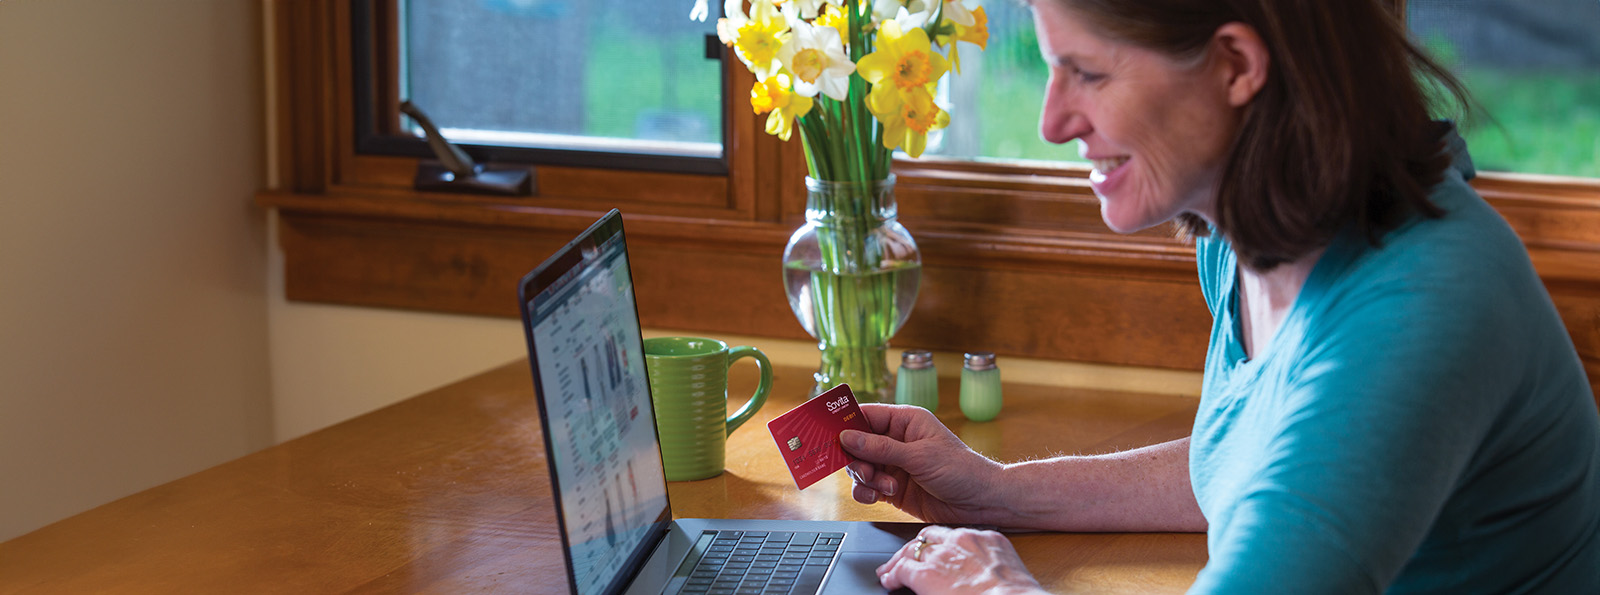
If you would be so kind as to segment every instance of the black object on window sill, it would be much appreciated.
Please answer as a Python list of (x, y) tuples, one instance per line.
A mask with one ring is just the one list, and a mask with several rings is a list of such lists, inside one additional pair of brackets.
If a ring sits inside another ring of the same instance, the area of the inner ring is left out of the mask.
[(479, 164), (458, 147), (446, 140), (424, 112), (409, 101), (403, 101), (400, 106), (401, 112), (412, 118), (424, 131), (427, 143), (438, 161), (420, 161), (414, 181), (414, 189), (421, 191), (463, 193), (508, 196), (531, 196), (535, 194), (534, 176), (530, 166), (500, 166)]

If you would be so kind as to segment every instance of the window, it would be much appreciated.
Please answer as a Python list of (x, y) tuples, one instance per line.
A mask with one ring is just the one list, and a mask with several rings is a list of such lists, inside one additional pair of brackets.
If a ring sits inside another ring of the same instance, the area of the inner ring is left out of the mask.
[[(721, 50), (711, 43), (715, 19), (693, 22), (676, 2), (541, 0), (477, 0), (470, 2), (400, 0), (397, 4), (397, 93), (425, 109), (452, 142), (483, 147), (512, 147), (610, 153), (611, 164), (620, 155), (634, 153), (720, 159), (723, 153)], [(1048, 72), (1039, 56), (1030, 11), (1019, 2), (991, 2), (986, 6), (991, 41), (986, 51), (967, 50), (961, 76), (947, 78), (939, 98), (946, 108), (961, 113), (948, 128), (933, 132), (928, 154), (963, 160), (1011, 162), (1032, 161), (1043, 167), (1080, 162), (1074, 146), (1054, 146), (1039, 139), (1037, 113)], [(719, 167), (687, 160), (657, 161), (662, 169), (717, 172)], [(550, 159), (553, 153), (499, 151), (495, 154), (533, 160)], [(368, 66), (379, 62), (357, 60), (357, 78), (373, 77)], [(399, 128), (405, 135), (421, 136), (422, 130), (406, 119)], [(416, 154), (418, 145), (412, 142), (408, 150), (390, 150), (400, 154)]]
[(491, 160), (619, 167), (630, 169), (718, 174), (727, 172), (723, 156), (722, 74), (715, 55), (707, 56), (705, 24), (682, 19), (663, 20), (669, 2), (627, 6), (620, 0), (581, 2), (566, 0), (477, 0), (470, 2), (411, 0), (383, 2), (356, 1), (353, 26), (358, 148), (368, 154), (429, 155), (419, 139), (424, 132), (412, 119), (398, 114), (398, 101), (409, 101), (425, 112), (446, 138)]
[(509, 144), (580, 148), (612, 145), (637, 152), (721, 157), (721, 78), (716, 57), (706, 58), (705, 36), (713, 32), (706, 25), (683, 18), (681, 8), (669, 2), (629, 3), (618, 0), (591, 2), (568, 0), (498, 0), (467, 3), (436, 0), (407, 0), (403, 5), (401, 85), (410, 101), (432, 106), (458, 124), (453, 130), (462, 138), (506, 139)]
[(1412, 0), (1407, 7), (1408, 23), (1414, 34), (1439, 61), (1459, 75), (1489, 117), (1465, 127), (1465, 136), (1480, 170), (1590, 177), (1600, 177), (1600, 2), (1589, 0), (1474, 0)]
[(1068, 145), (1053, 145), (1042, 140), (1039, 133), (1039, 116), (1048, 70), (1041, 57), (1030, 10), (1020, 1), (990, 1), (982, 3), (988, 19), (989, 41), (985, 50), (961, 52), (961, 75), (947, 78), (940, 97), (952, 114), (951, 124), (931, 138), (928, 154), (980, 161), (1032, 161), (1057, 165), (1082, 163), (1075, 142)]

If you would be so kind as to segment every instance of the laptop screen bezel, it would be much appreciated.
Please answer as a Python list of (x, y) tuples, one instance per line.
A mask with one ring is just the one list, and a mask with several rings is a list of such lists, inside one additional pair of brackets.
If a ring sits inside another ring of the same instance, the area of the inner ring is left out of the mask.
[[(620, 210), (612, 209), (553, 255), (523, 277), (518, 288), (518, 297), (532, 373), (557, 520), (560, 534), (569, 590), (574, 595), (579, 595), (571, 542), (561, 499), (561, 485), (556, 462), (550, 459), (553, 448), (550, 416), (542, 387), (540, 371), (535, 358), (536, 351), (532, 302), (539, 294), (557, 284), (574, 281), (567, 273), (584, 264), (584, 249), (594, 250), (613, 237), (620, 238), (628, 275), (632, 278), (631, 263), (628, 259)], [(610, 595), (621, 593), (636, 574), (668, 531), (671, 521), (670, 497), (664, 479), (660, 490), (666, 497), (665, 504), (644, 538), (630, 555), (622, 567), (601, 592)], [(652, 425), (656, 422), (652, 402), (646, 402)], [(638, 321), (638, 306), (635, 298), (633, 304), (635, 320)]]

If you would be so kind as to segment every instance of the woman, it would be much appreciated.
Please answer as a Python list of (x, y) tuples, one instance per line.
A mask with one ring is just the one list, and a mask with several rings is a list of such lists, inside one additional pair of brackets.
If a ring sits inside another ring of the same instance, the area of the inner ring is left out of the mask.
[[(1201, 401), (1192, 437), (1121, 453), (1001, 465), (969, 450), (931, 415), (916, 408), (863, 405), (875, 433), (843, 432), (859, 502), (885, 501), (929, 522), (1069, 531), (1207, 531), (1210, 558), (1192, 590), (1205, 593), (1513, 592), (1600, 593), (1600, 417), (1573, 345), (1513, 231), (1465, 182), (1474, 174), (1462, 142), (1446, 124), (1430, 123), (1422, 76), (1461, 96), (1458, 84), (1410, 45), (1401, 26), (1374, 0), (1033, 0), (1040, 47), (1051, 72), (1041, 123), (1043, 138), (1057, 144), (1080, 139), (1107, 226), (1125, 233), (1172, 221), (1195, 237), (1202, 290), (1214, 317)], [(910, 587), (918, 592), (1034, 592), (1040, 588), (999, 533), (931, 526), (879, 570), (885, 588)]]

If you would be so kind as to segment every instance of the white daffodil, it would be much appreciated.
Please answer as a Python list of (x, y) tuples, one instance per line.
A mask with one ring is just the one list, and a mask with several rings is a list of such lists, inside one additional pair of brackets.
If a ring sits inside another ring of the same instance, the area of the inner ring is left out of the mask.
[(736, 39), (738, 28), (747, 22), (749, 18), (743, 11), (743, 3), (736, 0), (727, 0), (725, 4), (724, 17), (718, 19), (716, 28), (719, 39), (723, 45), (732, 47)]
[(838, 31), (832, 27), (812, 25), (804, 21), (792, 21), (792, 34), (778, 51), (778, 60), (794, 77), (794, 93), (808, 97), (815, 97), (819, 90), (824, 94), (836, 100), (843, 101), (847, 98), (849, 78), (856, 68), (845, 53), (843, 44)]
[(784, 14), (789, 17), (790, 22), (796, 21), (796, 14), (800, 18), (808, 20), (814, 19), (821, 12), (823, 5), (833, 3), (828, 0), (785, 0), (783, 8)]
[[(933, 16), (933, 11), (919, 6), (920, 10), (916, 10), (906, 7), (901, 7), (893, 19), (900, 27), (902, 31), (908, 31), (915, 28), (925, 28)], [(928, 5), (936, 8), (937, 5)]]
[(964, 0), (942, 0), (942, 14), (940, 14), (941, 1), (937, 0), (874, 0), (873, 7), (875, 21), (879, 22), (890, 19), (897, 20), (903, 28), (912, 27), (925, 27), (938, 13), (942, 21), (948, 21), (964, 26), (972, 26), (974, 22), (972, 10), (967, 7)]
[[(931, 13), (930, 8), (937, 5), (937, 0), (873, 0), (872, 8), (873, 12), (873, 21), (879, 23), (887, 20), (896, 19), (898, 14), (903, 10), (912, 14)], [(924, 17), (924, 23), (931, 14)]]
[(759, 80), (769, 79), (779, 66), (776, 56), (777, 51), (790, 36), (788, 23), (771, 0), (753, 0), (750, 14), (746, 15), (742, 9), (743, 0), (727, 0), (725, 4), (726, 18), (719, 20), (717, 29), (720, 40), (735, 49), (736, 55), (746, 64)]
[(943, 8), (942, 19), (952, 22), (965, 27), (970, 27), (974, 25), (975, 19), (972, 11), (965, 4), (964, 0), (944, 0)]

